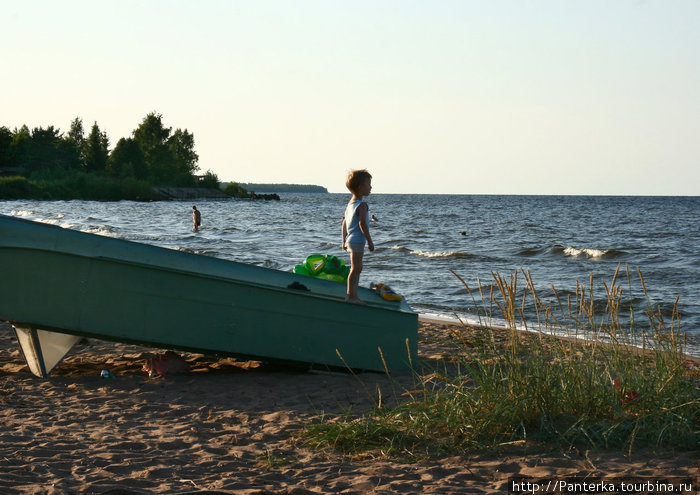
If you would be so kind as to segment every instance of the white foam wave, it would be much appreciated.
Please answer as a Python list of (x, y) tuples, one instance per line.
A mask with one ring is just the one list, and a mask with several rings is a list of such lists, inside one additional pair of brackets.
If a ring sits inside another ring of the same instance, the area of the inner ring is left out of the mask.
[(608, 252), (608, 250), (597, 249), (591, 248), (584, 248), (580, 249), (575, 247), (570, 246), (563, 250), (564, 254), (573, 257), (577, 257), (583, 254), (584, 255), (590, 258), (599, 258), (605, 256)]
[(49, 219), (41, 218), (37, 218), (33, 220), (35, 221), (47, 224), (55, 225), (59, 224), (60, 220), (56, 219)]
[(35, 212), (34, 211), (22, 210), (12, 210), (11, 213), (11, 215), (16, 216), (30, 216), (35, 214)]
[(108, 228), (96, 227), (90, 227), (86, 228), (80, 229), (81, 233), (82, 232), (99, 235), (111, 237), (117, 237), (116, 233)]
[(424, 257), (433, 258), (444, 258), (465, 256), (465, 253), (458, 251), (439, 251), (435, 252), (419, 250), (413, 250), (415, 251), (410, 251), (410, 255), (411, 254)]

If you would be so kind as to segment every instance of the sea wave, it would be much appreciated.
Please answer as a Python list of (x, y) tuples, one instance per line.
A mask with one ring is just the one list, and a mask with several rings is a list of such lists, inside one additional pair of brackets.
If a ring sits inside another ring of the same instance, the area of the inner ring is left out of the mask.
[(437, 252), (418, 250), (412, 250), (409, 254), (430, 258), (460, 259), (471, 258), (475, 256), (471, 253), (459, 251), (435, 251)]
[(22, 210), (12, 210), (11, 213), (12, 216), (30, 216), (35, 214), (35, 212), (34, 211)]
[(80, 229), (81, 232), (89, 233), (94, 234), (111, 237), (118, 237), (117, 231), (114, 227), (106, 225), (108, 226), (90, 226)]
[(37, 218), (36, 218), (32, 220), (34, 221), (52, 225), (56, 225), (60, 223), (60, 220), (58, 219)]
[(555, 250), (555, 252), (559, 251), (567, 256), (574, 257), (584, 256), (588, 258), (596, 259), (617, 257), (625, 253), (619, 250), (611, 249), (587, 248), (579, 248), (572, 246), (564, 248)]
[(214, 257), (223, 258), (221, 251), (213, 249), (192, 248), (183, 246), (161, 246), (173, 250), (187, 253), (207, 256)]
[(521, 250), (516, 254), (519, 256), (535, 256), (541, 254), (545, 251), (545, 248), (541, 248), (534, 247), (530, 248), (525, 248)]
[(599, 258), (604, 256), (607, 252), (607, 250), (598, 249), (592, 248), (578, 248), (570, 246), (563, 250), (563, 253), (568, 256), (577, 257), (583, 254), (591, 258)]
[(538, 246), (524, 248), (516, 252), (517, 256), (538, 256), (547, 253), (558, 255), (562, 255), (570, 257), (585, 257), (593, 259), (612, 258), (625, 254), (624, 251), (613, 249), (587, 248), (580, 248), (573, 246), (566, 247), (559, 245), (555, 245), (550, 247), (536, 247)]

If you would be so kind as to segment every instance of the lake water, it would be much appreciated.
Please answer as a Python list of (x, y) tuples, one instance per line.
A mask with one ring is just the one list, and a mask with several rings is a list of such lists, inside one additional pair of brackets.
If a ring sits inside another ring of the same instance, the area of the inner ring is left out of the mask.
[[(643, 320), (643, 310), (649, 306), (659, 307), (667, 322), (671, 321), (675, 297), (680, 296), (681, 329), (689, 334), (689, 354), (700, 355), (700, 197), (614, 197), (426, 195), (376, 194), (369, 197), (370, 212), (379, 219), (370, 225), (377, 250), (366, 255), (360, 284), (383, 281), (405, 296), (413, 309), (421, 313), (446, 317), (457, 314), (471, 322), (479, 322), (482, 305), (474, 302), (451, 270), (457, 273), (474, 289), (479, 278), (485, 286), (492, 281), (492, 271), (508, 277), (512, 272), (529, 271), (540, 296), (552, 299), (552, 284), (562, 298), (575, 294), (577, 280), (587, 284), (593, 273), (596, 304), (604, 309), (606, 297), (603, 279), (609, 284), (618, 265), (629, 266), (634, 286), (628, 289), (626, 274), (622, 279), (622, 308), (635, 307), (635, 322)], [(170, 202), (0, 201), (0, 212), (68, 228), (284, 270), (289, 270), (312, 253), (331, 254), (350, 260), (341, 249), (341, 218), (348, 199), (348, 194), (281, 194), (281, 201), (220, 200), (174, 201)], [(191, 207), (194, 203), (202, 213), (203, 227), (196, 233), (192, 232)], [(650, 299), (646, 298), (638, 282), (637, 267), (642, 271)], [(525, 285), (519, 272), (519, 288)]]

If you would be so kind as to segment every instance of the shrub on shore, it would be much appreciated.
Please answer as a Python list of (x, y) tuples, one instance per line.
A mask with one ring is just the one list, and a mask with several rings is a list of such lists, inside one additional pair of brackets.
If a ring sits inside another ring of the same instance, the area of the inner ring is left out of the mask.
[(25, 177), (19, 176), (9, 176), (7, 177), (0, 177), (0, 198), (17, 199), (25, 198), (32, 193), (30, 183)]
[(23, 180), (11, 182), (14, 188), (23, 188), (15, 196), (2, 189), (2, 181), (0, 181), (0, 197), (23, 199), (29, 198), (33, 199), (64, 200), (73, 199), (111, 201), (126, 200), (148, 201), (157, 198), (151, 186), (145, 181), (132, 178), (118, 179), (83, 172), (57, 177), (39, 177), (35, 180), (28, 180), (23, 177), (17, 178)]
[[(479, 284), (478, 296), (483, 309), (498, 308), (507, 323), (507, 341), (496, 339), (492, 327), (464, 327), (457, 333), (461, 343), (461, 359), (456, 374), (433, 370), (417, 372), (415, 388), (404, 392), (405, 399), (396, 407), (376, 407), (368, 413), (327, 419), (306, 429), (305, 435), (310, 446), (331, 447), (346, 453), (372, 451), (391, 456), (419, 457), (447, 453), (464, 453), (477, 450), (494, 450), (515, 445), (532, 447), (533, 443), (553, 446), (620, 449), (630, 452), (637, 447), (696, 449), (700, 439), (700, 379), (683, 352), (683, 341), (677, 309), (669, 323), (648, 303), (648, 328), (638, 333), (632, 314), (630, 328), (623, 329), (620, 324), (622, 288), (617, 284), (617, 271), (610, 285), (605, 284), (608, 300), (607, 307), (597, 314), (593, 300), (593, 279), (589, 288), (579, 284), (575, 295), (564, 304), (557, 295), (555, 305), (545, 303), (538, 297), (529, 274), (525, 273), (525, 289), (518, 292), (516, 274), (506, 279), (495, 273), (493, 287), (487, 291)], [(535, 308), (539, 327), (536, 334), (520, 330), (527, 325), (522, 316), (527, 297)], [(587, 340), (560, 338), (555, 331), (564, 327), (586, 333)], [(561, 315), (555, 318), (555, 306)], [(643, 348), (632, 345), (640, 341)]]
[(231, 182), (223, 189), (224, 193), (236, 198), (250, 198), (250, 193), (242, 186), (236, 182)]

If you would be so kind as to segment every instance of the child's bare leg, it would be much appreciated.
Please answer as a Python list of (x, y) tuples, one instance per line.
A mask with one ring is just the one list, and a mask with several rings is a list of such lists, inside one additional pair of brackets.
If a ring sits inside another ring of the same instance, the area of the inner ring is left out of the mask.
[(346, 301), (354, 303), (363, 303), (358, 296), (358, 290), (360, 274), (362, 269), (363, 252), (351, 252), (351, 267), (347, 281), (347, 294)]

